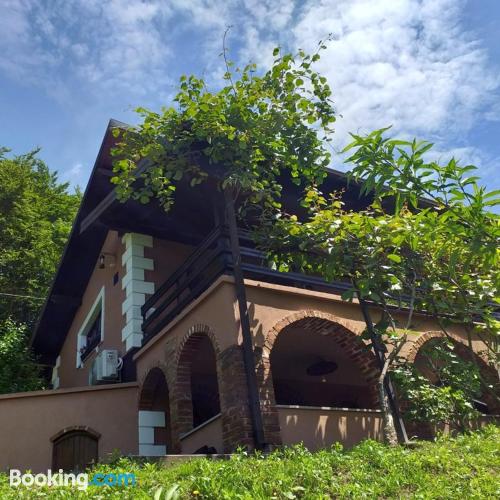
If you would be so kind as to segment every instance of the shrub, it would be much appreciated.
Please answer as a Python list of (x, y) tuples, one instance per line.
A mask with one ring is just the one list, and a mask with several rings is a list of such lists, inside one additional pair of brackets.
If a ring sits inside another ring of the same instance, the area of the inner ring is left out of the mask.
[(141, 464), (127, 459), (121, 459), (112, 464), (100, 465), (91, 472), (136, 473), (137, 485), (128, 487), (89, 487), (87, 492), (60, 488), (44, 489), (9, 488), (7, 475), (0, 475), (0, 498), (5, 499), (30, 498), (107, 498), (172, 500), (176, 498), (233, 499), (261, 499), (392, 498), (498, 498), (500, 494), (498, 479), (500, 472), (500, 429), (491, 426), (481, 431), (453, 438), (440, 437), (436, 442), (419, 443), (415, 448), (391, 447), (369, 440), (348, 451), (337, 445), (328, 450), (312, 453), (300, 446), (274, 452), (269, 455), (237, 453), (227, 460), (213, 460), (202, 458), (170, 466), (163, 466), (152, 463)]

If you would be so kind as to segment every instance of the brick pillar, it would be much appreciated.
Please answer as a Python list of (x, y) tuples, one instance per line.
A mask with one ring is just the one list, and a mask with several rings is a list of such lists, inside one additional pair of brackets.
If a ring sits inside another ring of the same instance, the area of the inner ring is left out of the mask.
[(264, 434), (266, 443), (270, 449), (280, 446), (282, 443), (280, 426), (278, 412), (276, 405), (272, 375), (270, 367), (270, 363), (269, 352), (257, 346), (255, 350), (257, 378), (259, 386), (259, 392), (264, 429)]
[(225, 453), (233, 451), (240, 445), (249, 449), (253, 448), (254, 444), (252, 424), (249, 406), (242, 347), (238, 345), (233, 345), (228, 348), (219, 355), (219, 387), (222, 418), (224, 449)]
[(186, 358), (180, 362), (176, 373), (175, 394), (174, 398), (176, 402), (176, 433), (179, 436), (193, 429), (193, 408), (191, 386), (191, 362), (187, 354)]

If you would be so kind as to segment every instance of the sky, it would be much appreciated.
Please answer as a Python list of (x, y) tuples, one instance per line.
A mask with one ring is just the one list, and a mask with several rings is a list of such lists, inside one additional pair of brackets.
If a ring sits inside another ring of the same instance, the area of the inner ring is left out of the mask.
[[(0, 0), (0, 144), (18, 155), (40, 146), (40, 155), (62, 180), (85, 187), (109, 119), (113, 118), (132, 124), (139, 120), (133, 110), (139, 105), (155, 110), (171, 103), (180, 74), (202, 75), (214, 91), (221, 83), (225, 64), (220, 56), (224, 31), (231, 25), (227, 43), (230, 58), (238, 63), (254, 62), (263, 70), (271, 63), (273, 47), (280, 45), (285, 51), (314, 50), (319, 40), (332, 33), (334, 39), (324, 53), (317, 69), (329, 79), (338, 115), (334, 144), (339, 149), (349, 142), (348, 132), (363, 133), (391, 124), (394, 137), (427, 139), (435, 143), (434, 155), (440, 162), (455, 158), (478, 166), (481, 178), (488, 189), (500, 189), (500, 0), (200, 0)], [(346, 169), (337, 158), (332, 167)]]

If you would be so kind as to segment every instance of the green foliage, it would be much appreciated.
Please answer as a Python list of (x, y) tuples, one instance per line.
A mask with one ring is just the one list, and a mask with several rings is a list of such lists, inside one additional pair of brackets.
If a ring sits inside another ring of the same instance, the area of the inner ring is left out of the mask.
[[(356, 149), (347, 161), (353, 164), (350, 178), (362, 182), (362, 193), (373, 195), (377, 204), (385, 206), (382, 214), (398, 218), (401, 214), (412, 215), (411, 234), (394, 237), (392, 247), (396, 256), (403, 260), (403, 272), (415, 272), (419, 292), (419, 307), (436, 315), (449, 316), (454, 322), (479, 327), (490, 348), (489, 353), (495, 362), (498, 352), (499, 324), (492, 315), (500, 300), (500, 276), (499, 269), (500, 219), (490, 208), (500, 204), (500, 191), (487, 192), (474, 174), (476, 167), (472, 165), (460, 166), (454, 158), (445, 164), (425, 160), (425, 154), (431, 150), (432, 144), (423, 142), (394, 140), (383, 136), (385, 129), (374, 132), (365, 137), (353, 136), (355, 140), (346, 150)], [(388, 209), (387, 198), (394, 200), (393, 209)]]
[(464, 429), (465, 425), (479, 416), (472, 404), (472, 400), (481, 396), (481, 383), (478, 368), (472, 363), (464, 360), (454, 352), (453, 346), (442, 342), (431, 342), (421, 348), (418, 356), (424, 361), (424, 365), (417, 368), (414, 364), (405, 363), (394, 370), (395, 379), (401, 394), (406, 404), (405, 415), (409, 420), (428, 423), (432, 425), (441, 424), (450, 424), (455, 428)]
[(91, 487), (85, 492), (67, 488), (9, 488), (7, 474), (0, 474), (0, 495), (2, 499), (35, 498), (113, 498), (130, 499), (171, 498), (236, 499), (260, 499), (393, 498), (442, 498), (451, 499), (474, 498), (498, 498), (500, 491), (498, 481), (500, 470), (500, 430), (492, 426), (484, 430), (455, 438), (441, 438), (433, 443), (421, 443), (413, 449), (402, 447), (388, 447), (368, 439), (349, 452), (338, 446), (312, 454), (300, 446), (274, 452), (268, 456), (237, 454), (226, 460), (197, 459), (164, 468), (156, 464), (139, 464), (124, 458), (114, 465), (100, 465), (93, 471), (104, 473), (132, 472), (136, 474), (138, 484), (134, 487)]
[(0, 394), (42, 389), (43, 385), (38, 366), (34, 363), (29, 350), (26, 346), (26, 327), (7, 319), (0, 322)]
[[(431, 144), (385, 139), (381, 129), (365, 137), (353, 136), (355, 141), (347, 148), (356, 150), (347, 161), (354, 164), (350, 177), (352, 181), (361, 183), (361, 194), (370, 196), (373, 202), (367, 209), (358, 211), (344, 210), (343, 193), (334, 193), (326, 199), (318, 190), (311, 190), (305, 198), (309, 211), (309, 218), (302, 220), (293, 215), (283, 213), (267, 221), (256, 235), (276, 268), (284, 271), (293, 270), (318, 275), (329, 281), (344, 281), (353, 285), (342, 297), (348, 301), (356, 297), (374, 303), (383, 313), (383, 324), (375, 329), (379, 339), (394, 344), (395, 335), (412, 327), (413, 311), (432, 315), (446, 335), (452, 325), (458, 325), (465, 331), (470, 349), (474, 338), (481, 340), (492, 365), (498, 367), (500, 363), (500, 324), (494, 315), (500, 301), (499, 245), (500, 241), (500, 217), (488, 210), (500, 202), (500, 192), (488, 192), (477, 184), (477, 177), (468, 176), (474, 166), (461, 167), (454, 159), (444, 165), (425, 161), (424, 156), (431, 148)], [(394, 318), (393, 305), (407, 307), (407, 323), (402, 325)], [(499, 394), (497, 386), (493, 392)]]
[(279, 206), (281, 187), (278, 177), (285, 172), (298, 184), (302, 181), (311, 185), (321, 182), (325, 175), (325, 167), (330, 163), (330, 155), (326, 148), (335, 118), (330, 89), (325, 78), (312, 69), (320, 57), (319, 52), (326, 46), (320, 43), (317, 54), (309, 55), (301, 51), (294, 56), (280, 53), (280, 49), (275, 49), (272, 67), (260, 76), (254, 63), (239, 69), (226, 60), (225, 86), (217, 91), (210, 91), (203, 80), (194, 76), (181, 76), (175, 107), (164, 108), (158, 113), (142, 108), (136, 109), (143, 119), (140, 125), (127, 130), (115, 129), (115, 136), (122, 138), (114, 151), (114, 171), (116, 175), (112, 179), (122, 200), (133, 198), (145, 203), (156, 197), (167, 211), (172, 206), (177, 185), (184, 180), (196, 185), (210, 178), (217, 178), (221, 187), (230, 186), (246, 194), (246, 201), (272, 208)]
[(70, 231), (80, 200), (80, 194), (68, 194), (68, 184), (59, 182), (55, 173), (51, 173), (45, 163), (37, 157), (37, 149), (25, 155), (11, 157), (7, 156), (8, 150), (0, 148), (0, 293), (5, 294), (20, 295), (36, 298), (19, 297), (8, 295), (0, 295), (0, 321), (10, 317), (16, 321), (32, 325), (41, 307)]

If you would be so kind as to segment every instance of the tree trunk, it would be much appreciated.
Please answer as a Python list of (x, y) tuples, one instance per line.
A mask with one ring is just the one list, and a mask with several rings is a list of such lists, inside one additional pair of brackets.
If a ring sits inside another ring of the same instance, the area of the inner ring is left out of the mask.
[(390, 446), (394, 446), (398, 445), (398, 438), (396, 430), (392, 413), (390, 410), (388, 399), (385, 389), (384, 385), (384, 381), (385, 377), (380, 377), (378, 384), (378, 387), (383, 424), (383, 432), (384, 442)]
[(378, 389), (382, 413), (384, 442), (390, 446), (396, 446), (399, 442), (392, 411), (391, 410), (385, 384), (388, 371), (392, 363), (395, 359), (406, 341), (407, 335), (405, 334), (398, 342), (391, 353), (386, 358), (378, 380)]

